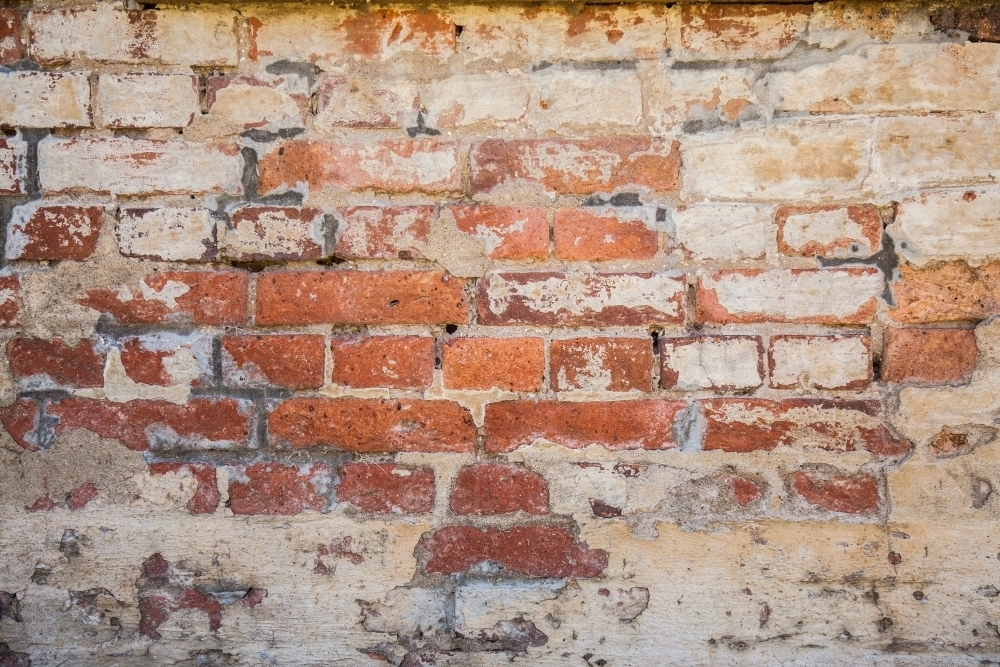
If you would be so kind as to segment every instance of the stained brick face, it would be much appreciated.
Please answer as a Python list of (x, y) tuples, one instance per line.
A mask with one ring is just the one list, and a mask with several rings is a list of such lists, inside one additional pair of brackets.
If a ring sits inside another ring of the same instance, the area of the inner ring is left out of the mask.
[(842, 0), (835, 2), (446, 3), (432, 6), (356, 3), (167, 4), (18, 1), (0, 11), (0, 666), (307, 664), (465, 665), (984, 664), (997, 660), (997, 631), (985, 611), (995, 601), (1000, 439), (1000, 1)]

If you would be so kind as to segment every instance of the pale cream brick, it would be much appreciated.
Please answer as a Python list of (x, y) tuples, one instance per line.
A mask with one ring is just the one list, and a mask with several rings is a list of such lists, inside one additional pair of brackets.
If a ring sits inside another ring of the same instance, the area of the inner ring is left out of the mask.
[(858, 196), (867, 172), (869, 160), (870, 120), (851, 120), (831, 121), (795, 121), (695, 135), (684, 138), (681, 143), (682, 163), (682, 199), (688, 201), (700, 199), (770, 201), (809, 199), (820, 201)]
[(215, 220), (210, 211), (203, 208), (179, 208), (122, 209), (116, 229), (120, 251), (125, 256), (147, 258), (166, 261), (209, 261), (215, 258)]
[(776, 226), (774, 220), (774, 207), (739, 204), (717, 204), (712, 203), (681, 206), (671, 211), (670, 216), (677, 244), (694, 260), (722, 259), (727, 260), (762, 259), (776, 252)]
[(240, 260), (290, 259), (315, 259), (324, 256), (327, 244), (327, 228), (323, 211), (316, 209), (284, 207), (242, 206), (231, 212), (230, 224), (219, 226), (219, 250), (223, 257)]
[(781, 206), (776, 213), (779, 250), (785, 254), (804, 256), (868, 256), (880, 250), (883, 227), (881, 216), (877, 208), (871, 205), (800, 205)]
[(639, 75), (643, 81), (647, 117), (653, 134), (676, 134), (678, 124), (688, 121), (701, 120), (712, 123), (734, 121), (747, 106), (755, 102), (755, 97), (751, 89), (754, 78), (752, 70), (733, 68), (711, 69), (674, 69), (660, 61), (639, 63)]
[(986, 189), (922, 193), (899, 202), (894, 223), (888, 229), (896, 243), (896, 248), (911, 262), (922, 265), (930, 261), (947, 260), (962, 260), (974, 263), (1000, 258), (1000, 189)]
[(567, 133), (584, 134), (591, 132), (612, 131), (635, 133), (639, 128), (642, 117), (642, 100), (641, 83), (636, 72), (625, 69), (589, 70), (563, 69), (554, 67), (537, 72), (533, 77), (539, 89), (539, 101), (530, 114), (532, 125), (540, 131), (551, 130)]
[(874, 315), (876, 298), (883, 292), (883, 277), (877, 269), (860, 269), (814, 270), (763, 270), (743, 269), (725, 270), (701, 278), (697, 294), (698, 321), (720, 323), (783, 322), (805, 322), (835, 324), (857, 324), (869, 322)]
[(60, 139), (47, 136), (38, 145), (39, 178), (42, 190), (48, 193), (81, 190), (119, 195), (169, 193), (192, 194), (227, 192), (236, 193), (241, 191), (242, 160), (235, 145), (189, 143), (181, 141), (142, 140), (126, 138), (86, 139)]
[(27, 143), (16, 139), (0, 139), (0, 194), (19, 194), (23, 192), (26, 166)]
[(993, 184), (1000, 167), (1000, 142), (998, 138), (998, 120), (994, 114), (957, 117), (933, 116), (882, 118), (876, 119), (872, 173), (869, 186), (885, 200), (899, 193), (928, 188)]
[(95, 9), (77, 9), (29, 12), (28, 21), (32, 34), (31, 51), (33, 58), (42, 62), (56, 62), (84, 59), (106, 62), (153, 62), (182, 65), (235, 65), (237, 60), (236, 15), (231, 11), (209, 8), (205, 9), (124, 11), (107, 4)]
[(688, 391), (710, 389), (737, 390), (759, 387), (763, 382), (762, 346), (759, 338), (746, 336), (729, 336), (725, 337), (705, 337), (674, 339), (661, 339), (661, 385), (665, 388), (673, 388)]
[(24, 71), (0, 73), (0, 125), (12, 127), (39, 128), (88, 127), (92, 125), (89, 72), (69, 72), (65, 73)]
[(529, 18), (527, 9), (510, 6), (495, 6), (489, 7), (468, 5), (456, 7), (453, 13), (455, 23), (464, 28), (457, 42), (457, 51), (466, 63), (488, 60), (495, 62), (513, 61), (527, 63), (556, 60), (565, 42), (569, 19), (564, 12), (551, 8), (531, 9)]
[(427, 115), (427, 124), (433, 127), (449, 128), (483, 123), (496, 126), (501, 126), (521, 119), (526, 113), (532, 90), (530, 77), (515, 69), (508, 73), (498, 73), (478, 75), (460, 75), (423, 85), (420, 89), (420, 102)]
[(98, 124), (107, 127), (138, 128), (188, 127), (199, 110), (198, 87), (197, 76), (181, 74), (130, 73), (126, 74), (101, 74), (98, 81), (97, 110)]
[(219, 134), (239, 133), (251, 129), (273, 130), (302, 127), (307, 113), (308, 95), (295, 89), (298, 81), (288, 82), (283, 78), (263, 79), (252, 76), (237, 75), (211, 77), (207, 84), (209, 113), (201, 118), (199, 124), (206, 125)]
[(672, 22), (676, 20), (676, 12), (664, 7), (653, 5), (623, 5), (588, 5), (578, 12), (569, 12), (565, 41), (559, 54), (559, 59), (580, 60), (614, 60), (657, 59), (667, 46), (667, 37)]
[(769, 353), (770, 383), (771, 388), (832, 389), (856, 389), (869, 385), (872, 378), (870, 339), (865, 336), (793, 336), (772, 337)]
[(1000, 45), (990, 43), (901, 44), (865, 46), (832, 62), (815, 65), (802, 70), (775, 73), (766, 82), (774, 109), (820, 113), (876, 113), (880, 112), (993, 111), (1000, 109)]
[(319, 131), (332, 132), (341, 127), (364, 128), (399, 128), (415, 121), (419, 105), (418, 101), (419, 93), (417, 82), (408, 81), (390, 81), (338, 76), (323, 76), (317, 90), (318, 107), (313, 126)]

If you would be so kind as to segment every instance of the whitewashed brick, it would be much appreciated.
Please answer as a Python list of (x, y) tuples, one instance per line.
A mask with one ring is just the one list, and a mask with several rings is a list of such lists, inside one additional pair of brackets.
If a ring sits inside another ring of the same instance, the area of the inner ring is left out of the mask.
[(776, 58), (788, 54), (801, 39), (807, 27), (811, 6), (798, 4), (785, 7), (769, 4), (750, 5), (746, 4), (699, 3), (695, 4), (685, 4), (680, 7), (680, 44), (679, 55), (686, 57), (732, 60), (745, 60), (763, 58)]
[(804, 336), (780, 336), (772, 338), (769, 352), (770, 384), (771, 388), (834, 389), (856, 389), (870, 384), (872, 375), (869, 337), (863, 336)]
[(994, 114), (956, 117), (934, 116), (880, 118), (876, 120), (873, 163), (870, 185), (884, 199), (913, 190), (941, 187), (958, 187), (993, 184), (1000, 169), (1000, 142), (998, 138), (998, 119)]
[(774, 207), (739, 204), (712, 204), (683, 205), (671, 211), (670, 218), (674, 229), (673, 233), (678, 245), (692, 258), (698, 260), (724, 259), (728, 260), (761, 259), (776, 252), (776, 226), (774, 220)]
[(678, 124), (690, 121), (704, 121), (708, 123), (731, 122), (737, 119), (742, 111), (756, 100), (752, 87), (754, 75), (751, 70), (734, 68), (712, 69), (674, 69), (660, 61), (639, 63), (639, 74), (643, 81), (647, 117), (653, 134), (676, 133)]
[(455, 29), (451, 18), (446, 14), (429, 10), (392, 9), (374, 10), (352, 10), (323, 8), (303, 12), (261, 11), (250, 17), (251, 32), (249, 54), (251, 59), (283, 59), (333, 63), (345, 60), (387, 60), (402, 54), (422, 54), (443, 61), (455, 51)]
[(1000, 191), (992, 188), (966, 191), (950, 191), (925, 193), (899, 201), (894, 223), (888, 227), (898, 249), (909, 261), (918, 264), (939, 260), (963, 260), (975, 263), (1000, 257)]
[(85, 59), (107, 62), (124, 62), (129, 63), (152, 62), (182, 65), (235, 65), (237, 61), (236, 16), (234, 12), (217, 9), (167, 9), (130, 12), (112, 8), (110, 3), (95, 9), (74, 9), (30, 12), (27, 21), (32, 32), (31, 48), (32, 56), (42, 62), (58, 62)]
[(38, 143), (39, 177), (42, 190), (51, 193), (81, 190), (118, 195), (167, 193), (192, 194), (223, 192), (235, 193), (241, 191), (242, 160), (235, 146), (229, 145), (188, 143), (180, 141), (141, 140), (126, 138), (86, 139), (62, 139), (47, 137)]
[(117, 234), (121, 253), (126, 256), (147, 258), (168, 261), (209, 261), (215, 258), (215, 220), (208, 209), (186, 208), (122, 209), (117, 227)]
[(89, 72), (69, 72), (63, 73), (51, 72), (16, 71), (0, 73), (0, 125), (14, 127), (37, 128), (87, 127), (92, 125)]
[(178, 75), (147, 73), (131, 73), (127, 74), (101, 74), (98, 83), (97, 110), (98, 124), (107, 127), (140, 128), (188, 127), (199, 111), (198, 86), (197, 77), (193, 75)]
[(870, 121), (864, 120), (817, 121), (809, 120), (715, 132), (687, 137), (681, 141), (682, 165), (682, 199), (688, 201), (700, 199), (770, 201), (805, 199), (820, 201), (858, 196), (867, 172), (869, 159)]
[(14, 139), (0, 139), (0, 194), (19, 194), (23, 192), (26, 165), (27, 143)]
[(274, 130), (284, 128), (303, 127), (309, 95), (295, 90), (295, 82), (290, 84), (284, 78), (262, 79), (249, 75), (210, 77), (207, 86), (209, 113), (203, 120), (222, 133), (236, 133), (255, 128)]
[(868, 45), (828, 63), (818, 64), (801, 70), (774, 73), (766, 83), (775, 109), (824, 113), (932, 112), (937, 111), (994, 111), (1000, 109), (1000, 45), (991, 43), (941, 43), (937, 44), (912, 44)]
[(500, 73), (477, 75), (461, 75), (423, 85), (420, 89), (420, 101), (427, 114), (427, 125), (446, 128), (479, 124), (502, 125), (521, 119), (526, 112), (531, 94), (531, 81), (528, 76), (518, 71)]
[(720, 323), (755, 322), (808, 322), (837, 324), (865, 323), (871, 320), (875, 310), (875, 298), (883, 292), (882, 274), (876, 269), (815, 270), (756, 270), (736, 269), (721, 271), (700, 280), (697, 296), (697, 308), (700, 321)]
[(317, 89), (318, 107), (313, 126), (318, 130), (331, 132), (341, 127), (368, 128), (399, 128), (416, 121), (419, 93), (417, 82), (408, 81), (390, 81), (334, 76), (325, 76), (321, 81)]
[(612, 130), (619, 128), (628, 128), (633, 132), (642, 119), (642, 100), (641, 83), (635, 71), (618, 69), (593, 70), (558, 69), (554, 67), (537, 72), (533, 77), (538, 88), (538, 101), (531, 114), (531, 124), (540, 131), (551, 130), (566, 132)]
[(778, 247), (783, 254), (804, 256), (868, 256), (881, 249), (882, 225), (881, 216), (877, 208), (871, 205), (853, 205), (799, 206), (791, 205), (780, 207), (776, 213), (776, 220), (778, 228)]
[(746, 336), (730, 336), (726, 337), (706, 337), (675, 339), (661, 339), (661, 385), (665, 388), (674, 388), (687, 391), (708, 389), (737, 390), (759, 387), (763, 381), (762, 345), (759, 338)]
[(317, 209), (246, 206), (232, 211), (230, 224), (219, 227), (219, 244), (221, 254), (226, 258), (241, 260), (285, 259), (315, 259), (324, 256), (327, 243), (327, 229), (323, 212)]

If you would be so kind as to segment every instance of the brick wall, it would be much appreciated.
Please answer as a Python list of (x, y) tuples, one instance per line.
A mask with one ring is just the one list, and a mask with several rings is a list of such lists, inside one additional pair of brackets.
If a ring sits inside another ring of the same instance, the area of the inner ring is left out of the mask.
[(52, 665), (645, 665), (981, 665), (1000, 658), (996, 415), (1000, 406), (1000, 136), (1000, 5), (832, 1), (813, 5), (656, 5), (335, 9), (313, 4), (126, 8), (108, 3), (0, 7), (0, 217), (4, 224), (0, 301), (0, 667)]

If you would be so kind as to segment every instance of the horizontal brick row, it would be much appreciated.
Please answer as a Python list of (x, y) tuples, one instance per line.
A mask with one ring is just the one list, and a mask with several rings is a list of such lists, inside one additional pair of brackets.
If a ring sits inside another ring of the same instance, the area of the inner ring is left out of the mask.
[[(251, 446), (254, 419), (265, 419), (270, 445), (279, 449), (345, 451), (363, 453), (396, 452), (474, 452), (479, 432), (468, 409), (448, 400), (295, 397), (277, 403), (264, 414), (257, 414), (249, 399), (194, 397), (183, 405), (160, 400), (134, 400), (121, 403), (57, 395), (39, 402), (24, 397), (0, 412), (0, 420), (17, 443), (29, 450), (45, 449), (57, 435), (81, 427), (140, 451), (239, 450)], [(571, 402), (548, 400), (519, 400), (488, 403), (485, 408), (484, 443), (485, 451), (504, 454), (543, 439), (573, 449), (595, 444), (613, 451), (670, 449), (683, 445), (730, 452), (770, 451), (780, 446), (831, 451), (867, 451), (877, 456), (897, 457), (911, 447), (881, 424), (879, 401), (800, 398), (782, 400), (715, 398), (693, 403), (665, 399)], [(685, 435), (680, 422), (695, 419), (697, 412), (705, 422), (703, 436)], [(694, 437), (691, 443), (677, 440)]]
[[(592, 337), (551, 340), (546, 360), (546, 341), (539, 337), (455, 337), (444, 340), (440, 362), (445, 389), (539, 392), (545, 389), (546, 369), (552, 391), (651, 392), (656, 352), (659, 357), (660, 388), (682, 390), (745, 391), (763, 386), (766, 378), (771, 389), (853, 390), (866, 388), (874, 381), (870, 337), (854, 335), (783, 335), (771, 337), (766, 355), (762, 338), (747, 335), (662, 338), (651, 345), (648, 338)], [(295, 390), (323, 387), (327, 343), (324, 336), (308, 334), (221, 335), (219, 339), (219, 380), (231, 387), (277, 386)], [(430, 336), (365, 336), (332, 338), (333, 383), (351, 388), (428, 389), (437, 363), (435, 339)], [(977, 344), (971, 328), (888, 328), (880, 378), (886, 382), (950, 383), (968, 380), (978, 360)], [(117, 353), (127, 376), (136, 382), (156, 386), (213, 384), (215, 370), (210, 336), (154, 333), (122, 338)], [(107, 348), (86, 340), (72, 347), (60, 340), (15, 338), (6, 345), (10, 366), (22, 390), (96, 388), (104, 385)]]
[[(260, 154), (259, 187), (261, 194), (324, 189), (373, 190), (397, 193), (449, 194), (466, 192), (462, 163), (469, 158), (468, 193), (482, 195), (524, 185), (553, 194), (587, 195), (617, 191), (676, 193), (682, 180), (681, 199), (689, 202), (704, 199), (781, 203), (808, 200), (818, 203), (857, 202), (903, 196), (914, 190), (992, 185), (991, 165), (999, 159), (994, 147), (995, 119), (991, 114), (953, 117), (935, 115), (876, 119), (788, 120), (765, 126), (685, 136), (680, 142), (643, 137), (619, 136), (585, 139), (486, 139), (469, 145), (456, 140), (429, 138), (370, 141), (293, 139)], [(235, 143), (207, 143), (179, 140), (47, 137), (39, 143), (38, 172), (43, 193), (85, 192), (135, 195), (241, 193), (242, 160)], [(872, 234), (846, 215), (859, 244), (873, 245)], [(818, 169), (813, 156), (826, 153), (829, 157)], [(11, 172), (15, 152), (2, 159)], [(18, 178), (12, 173), (5, 189), (13, 190)], [(902, 140), (909, 136), (921, 136), (920, 142)], [(919, 167), (934, 164), (934, 170)]]
[[(279, 463), (226, 464), (228, 507), (235, 515), (293, 515), (309, 510), (327, 513), (336, 505), (349, 511), (382, 516), (433, 512), (437, 490), (435, 470), (429, 467), (410, 467), (388, 462), (350, 462), (335, 469), (324, 463), (295, 467)], [(543, 517), (549, 514), (549, 487), (544, 477), (518, 464), (483, 462), (463, 467), (455, 477), (448, 499), (448, 509), (457, 516), (480, 517), (515, 515)], [(793, 494), (792, 501), (840, 514), (871, 515), (880, 509), (880, 495), (876, 478), (866, 475), (841, 475), (826, 469), (807, 468), (787, 474), (786, 485)], [(219, 476), (214, 464), (179, 462), (149, 463), (148, 472), (154, 476), (173, 475), (194, 488), (186, 507), (191, 514), (213, 514), (220, 510)], [(760, 504), (768, 490), (766, 483), (729, 473), (708, 481), (731, 506), (752, 511)], [(28, 512), (50, 511), (60, 506), (76, 512), (100, 497), (102, 490), (91, 481), (69, 491), (58, 503), (46, 494), (25, 508)], [(613, 518), (622, 516), (621, 507), (612, 513), (609, 506), (592, 501), (594, 517)], [(483, 529), (466, 526), (471, 535), (454, 536), (461, 540), (476, 536)], [(557, 528), (536, 524), (532, 530), (550, 531)], [(424, 546), (435, 552), (434, 537)], [(469, 565), (459, 565), (448, 571), (464, 571)], [(437, 553), (438, 559), (451, 560), (445, 553)]]

